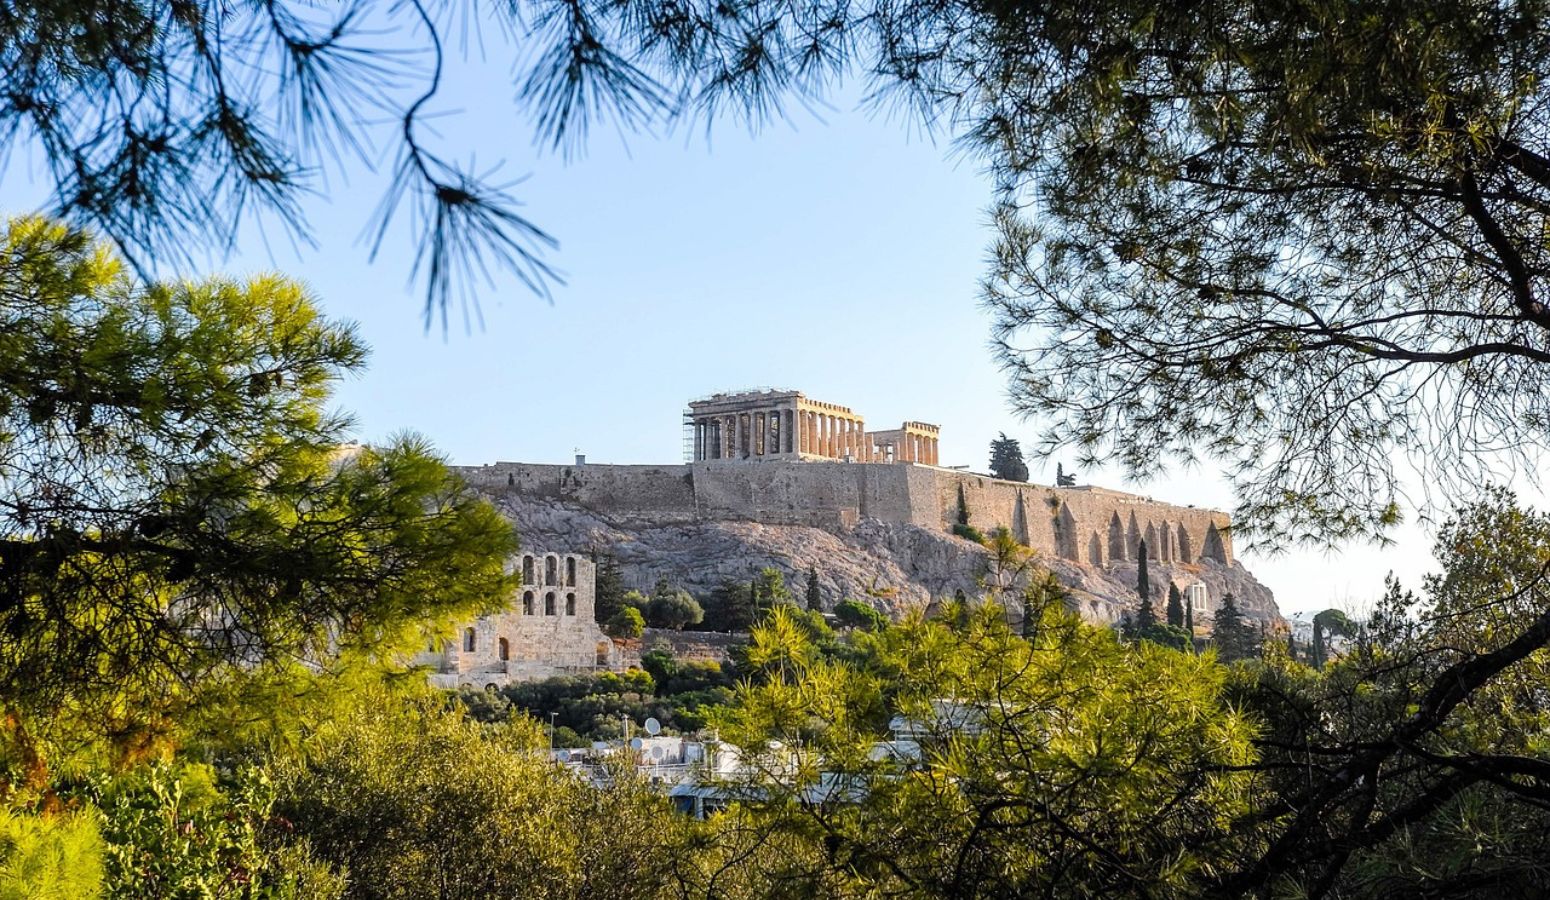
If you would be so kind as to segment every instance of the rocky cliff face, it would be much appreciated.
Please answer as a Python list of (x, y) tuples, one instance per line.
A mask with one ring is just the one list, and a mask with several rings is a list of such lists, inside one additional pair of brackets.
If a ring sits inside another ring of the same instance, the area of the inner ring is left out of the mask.
[[(864, 519), (852, 528), (825, 528), (732, 521), (654, 523), (633, 518), (627, 522), (553, 499), (503, 492), (490, 497), (516, 525), (526, 548), (566, 552), (606, 551), (616, 556), (627, 584), (644, 591), (663, 578), (697, 596), (705, 596), (725, 580), (746, 581), (765, 565), (781, 569), (794, 593), (800, 593), (809, 569), (816, 571), (828, 605), (847, 597), (866, 600), (895, 615), (962, 591), (971, 598), (982, 592), (981, 580), (988, 570), (988, 553), (977, 543), (922, 527)], [(1226, 565), (1207, 560), (1195, 565), (1153, 561), (1148, 566), (1161, 617), (1170, 577), (1182, 587), (1198, 581), (1207, 584), (1211, 610), (1229, 590), (1247, 616), (1267, 624), (1282, 621), (1271, 592), (1237, 562)], [(1057, 559), (1041, 559), (1073, 593), (1080, 612), (1091, 621), (1112, 622), (1136, 606), (1136, 564), (1125, 562), (1099, 567)]]

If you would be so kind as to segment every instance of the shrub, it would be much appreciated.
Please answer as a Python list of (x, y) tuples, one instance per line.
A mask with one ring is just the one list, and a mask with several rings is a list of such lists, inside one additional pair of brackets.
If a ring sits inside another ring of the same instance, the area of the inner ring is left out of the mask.
[(973, 526), (962, 523), (958, 523), (953, 526), (952, 533), (959, 537), (967, 539), (979, 544), (984, 545), (988, 542), (986, 536), (979, 530)]
[(632, 606), (624, 606), (605, 624), (604, 628), (606, 633), (615, 638), (628, 639), (638, 638), (643, 634), (645, 627), (645, 620), (640, 611)]
[(647, 613), (647, 620), (652, 626), (680, 630), (688, 626), (700, 623), (704, 617), (703, 608), (686, 592), (679, 589), (656, 594), (651, 600)]
[(837, 622), (844, 627), (860, 628), (870, 631), (878, 631), (887, 624), (887, 617), (870, 605), (853, 599), (846, 599), (836, 606), (834, 611)]
[(94, 900), (102, 895), (104, 844), (90, 815), (58, 816), (37, 816), (0, 807), (0, 900)]

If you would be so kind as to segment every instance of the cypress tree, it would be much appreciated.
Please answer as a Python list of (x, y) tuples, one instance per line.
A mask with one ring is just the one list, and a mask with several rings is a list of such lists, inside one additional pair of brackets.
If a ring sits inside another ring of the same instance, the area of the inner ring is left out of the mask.
[(621, 611), (624, 605), (623, 598), (626, 592), (617, 561), (612, 554), (594, 555), (594, 561), (597, 565), (594, 590), (594, 614), (596, 621), (604, 623), (609, 621)]
[(806, 606), (809, 611), (822, 612), (822, 599), (818, 579), (815, 568), (810, 568), (807, 578), (805, 589)]
[(1287, 635), (1287, 644), (1286, 648), (1289, 659), (1293, 661), (1297, 661), (1297, 646), (1295, 638), (1295, 633), (1289, 627)]
[(1139, 542), (1139, 564), (1137, 578), (1137, 589), (1140, 600), (1140, 604), (1135, 623), (1136, 632), (1143, 636), (1158, 623), (1152, 606), (1146, 544), (1144, 540)]
[(1322, 670), (1325, 662), (1325, 649), (1323, 635), (1322, 623), (1315, 617), (1313, 624), (1312, 657), (1311, 663), (1315, 669)]
[(1184, 627), (1186, 619), (1181, 595), (1176, 584), (1170, 581), (1168, 589), (1168, 600), (1166, 610), (1166, 616), (1168, 625), (1176, 627)]

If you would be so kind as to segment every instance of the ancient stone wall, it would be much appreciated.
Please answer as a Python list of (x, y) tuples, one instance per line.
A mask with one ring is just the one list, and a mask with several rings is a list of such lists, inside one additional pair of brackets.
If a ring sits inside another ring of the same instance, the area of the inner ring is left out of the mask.
[(1146, 543), (1148, 558), (1166, 561), (1193, 562), (1205, 558), (1228, 564), (1233, 559), (1228, 515), (1219, 511), (1161, 503), (1137, 495), (1095, 487), (1057, 488), (1012, 482), (972, 474), (937, 470), (938, 504), (943, 516), (940, 525), (946, 528), (959, 521), (960, 504), (968, 510), (968, 524), (983, 531), (1007, 526), (1019, 541), (1049, 556), (1095, 565), (1137, 560), (1140, 542)]
[(414, 662), (432, 667), (431, 683), (447, 688), (500, 686), (516, 681), (614, 668), (620, 665), (617, 650), (595, 621), (595, 566), (580, 554), (526, 552), (511, 559), (510, 566), (522, 575), (522, 584), (506, 610), (459, 626), (451, 637), (420, 654)]
[(959, 521), (961, 507), (967, 511), (968, 524), (984, 531), (1006, 526), (1022, 542), (1049, 556), (1094, 565), (1136, 560), (1142, 540), (1151, 559), (1191, 563), (1204, 558), (1230, 564), (1233, 558), (1228, 516), (1218, 511), (1160, 503), (1141, 496), (1094, 487), (1058, 488), (1003, 481), (986, 476), (921, 465), (804, 461), (744, 465), (731, 461), (711, 461), (677, 466), (597, 465), (571, 466), (505, 463), (458, 469), (473, 485), (495, 494), (505, 491), (574, 503), (620, 521), (679, 523), (698, 521), (749, 521), (769, 524), (847, 527), (866, 517), (946, 531)]

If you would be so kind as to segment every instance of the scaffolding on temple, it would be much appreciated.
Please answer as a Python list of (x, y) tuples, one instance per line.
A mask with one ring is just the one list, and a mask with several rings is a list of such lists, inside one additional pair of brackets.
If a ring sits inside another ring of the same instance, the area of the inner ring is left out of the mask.
[(682, 421), (682, 460), (685, 464), (694, 462), (695, 451), (694, 420), (692, 410), (686, 407), (683, 412)]

